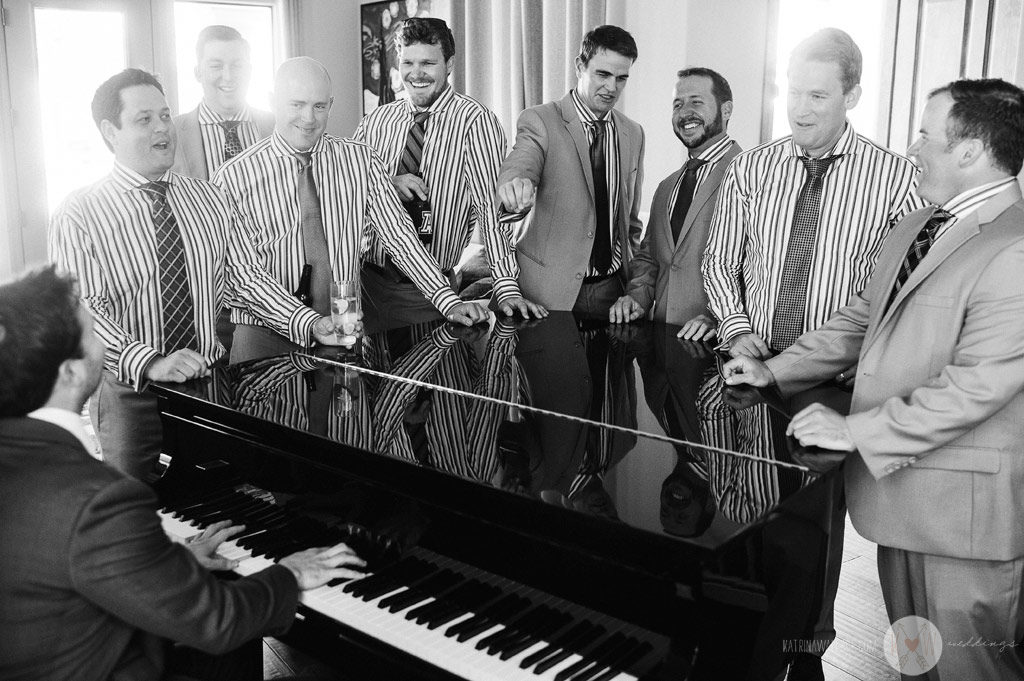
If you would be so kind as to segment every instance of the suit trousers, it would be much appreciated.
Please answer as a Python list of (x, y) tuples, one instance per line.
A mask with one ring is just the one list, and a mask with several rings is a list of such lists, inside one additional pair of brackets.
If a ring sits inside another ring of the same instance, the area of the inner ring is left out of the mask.
[[(938, 556), (878, 546), (878, 567), (882, 591), (890, 623), (912, 614), (929, 620), (940, 634), (943, 642), (938, 663), (927, 674), (928, 681), (958, 681), (962, 679), (984, 679), (988, 681), (1010, 681), (1024, 678), (1024, 650), (1020, 647), (1024, 632), (1024, 619), (1021, 614), (1022, 578), (1024, 558), (1007, 561), (976, 560)], [(904, 679), (921, 679), (921, 676), (903, 676)]]
[(89, 404), (90, 418), (100, 445), (103, 460), (125, 474), (145, 482), (149, 482), (157, 476), (156, 469), (162, 447), (162, 428), (156, 396), (147, 392), (139, 393), (133, 387), (119, 381), (108, 372), (104, 371), (99, 386), (90, 399)]
[(624, 286), (620, 275), (615, 275), (606, 279), (592, 283), (583, 283), (572, 310), (576, 317), (587, 319), (608, 319), (609, 309), (616, 300), (624, 294)]

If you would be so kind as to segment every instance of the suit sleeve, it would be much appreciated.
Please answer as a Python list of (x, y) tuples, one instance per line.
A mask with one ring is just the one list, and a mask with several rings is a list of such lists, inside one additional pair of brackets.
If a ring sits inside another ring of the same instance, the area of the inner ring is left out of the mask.
[(630, 273), (631, 277), (628, 283), (626, 293), (638, 303), (646, 314), (649, 310), (654, 300), (655, 283), (659, 272), (659, 266), (654, 251), (654, 239), (653, 230), (648, 229), (630, 263)]
[(642, 127), (638, 126), (640, 142), (637, 170), (633, 190), (633, 202), (630, 208), (628, 231), (628, 239), (631, 255), (638, 252), (643, 234), (643, 224), (639, 216), (641, 206), (645, 147), (645, 134)]
[(253, 638), (286, 630), (294, 618), (298, 595), (297, 583), (290, 571), (277, 565), (249, 577), (230, 582), (220, 581), (194, 560), (185, 548), (171, 543), (160, 528), (154, 494), (140, 482), (122, 478), (102, 487), (83, 505), (68, 548), (69, 571), (75, 589), (102, 609), (140, 629), (215, 654), (226, 652)]
[(1019, 275), (1024, 269), (1024, 244), (1019, 242), (997, 254), (979, 274), (969, 296), (958, 339), (949, 364), (922, 385), (914, 387), (908, 394), (893, 396), (875, 408), (847, 416), (847, 422), (855, 444), (870, 471), (877, 479), (886, 474), (894, 451), (906, 456), (924, 456), (962, 436), (991, 417), (1024, 389), (1024, 279)]
[(530, 180), (534, 185), (539, 187), (543, 172), (548, 142), (548, 134), (544, 122), (539, 114), (530, 108), (520, 114), (517, 124), (516, 140), (512, 150), (500, 167), (497, 184), (501, 185), (515, 178), (521, 177)]

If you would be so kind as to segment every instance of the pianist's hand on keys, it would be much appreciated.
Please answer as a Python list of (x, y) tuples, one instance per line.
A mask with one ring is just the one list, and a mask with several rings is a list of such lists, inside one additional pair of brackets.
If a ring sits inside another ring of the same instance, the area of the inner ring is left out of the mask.
[[(316, 589), (334, 579), (356, 579), (366, 576), (363, 572), (351, 568), (363, 568), (367, 564), (344, 543), (328, 547), (317, 547), (300, 551), (280, 559), (279, 564), (293, 572), (300, 590)], [(223, 542), (245, 531), (245, 525), (232, 526), (230, 519), (211, 524), (199, 533), (186, 540), (184, 544), (201, 565), (211, 570), (234, 570), (239, 564), (239, 559), (232, 560), (218, 555), (217, 550)]]

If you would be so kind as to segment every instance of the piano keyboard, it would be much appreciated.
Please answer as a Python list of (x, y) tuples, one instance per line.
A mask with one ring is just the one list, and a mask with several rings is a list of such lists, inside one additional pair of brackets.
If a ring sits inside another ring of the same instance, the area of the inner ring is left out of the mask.
[[(390, 563), (368, 556), (368, 566), (376, 571), (358, 580), (336, 582), (300, 594), (301, 604), (321, 614), (468, 680), (629, 681), (643, 675), (662, 654), (664, 642), (637, 627), (416, 547)], [(208, 525), (226, 518), (247, 526), (245, 533), (221, 544), (217, 554), (239, 562), (236, 571), (244, 577), (269, 567), (279, 558), (306, 548), (347, 541), (354, 550), (376, 550), (365, 534), (351, 527), (332, 527), (290, 514), (266, 494), (253, 488), (222, 491), (170, 505), (159, 512), (164, 531), (174, 540), (185, 541)]]

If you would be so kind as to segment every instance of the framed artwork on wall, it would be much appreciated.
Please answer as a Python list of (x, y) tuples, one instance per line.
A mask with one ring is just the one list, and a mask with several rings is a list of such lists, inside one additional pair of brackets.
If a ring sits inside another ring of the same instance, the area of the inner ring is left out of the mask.
[(362, 78), (363, 114), (367, 114), (378, 106), (404, 97), (404, 89), (398, 69), (395, 34), (402, 21), (412, 17), (435, 17), (450, 22), (450, 0), (405, 0), (366, 3), (361, 6)]

